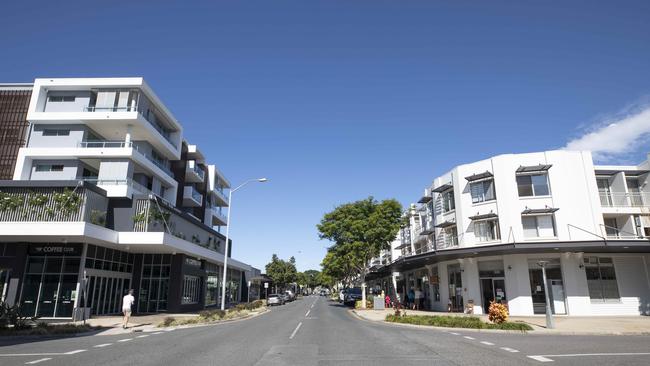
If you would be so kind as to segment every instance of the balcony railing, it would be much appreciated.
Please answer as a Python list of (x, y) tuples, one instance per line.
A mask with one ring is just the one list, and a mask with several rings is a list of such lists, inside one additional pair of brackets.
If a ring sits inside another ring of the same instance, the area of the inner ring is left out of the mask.
[(446, 249), (458, 247), (459, 243), (458, 236), (456, 235), (448, 235), (442, 234), (438, 239), (436, 243), (437, 245), (437, 249)]
[(77, 144), (77, 147), (82, 148), (129, 148), (133, 147), (132, 142), (118, 141), (82, 141)]
[(610, 192), (611, 193), (604, 192), (600, 192), (599, 195), (602, 207), (650, 207), (650, 193), (642, 192), (630, 192), (626, 193)]
[(135, 105), (131, 106), (119, 107), (102, 107), (90, 106), (84, 107), (84, 112), (138, 112), (150, 125), (156, 129), (159, 134), (175, 148), (178, 146), (171, 140), (171, 136), (170, 132), (161, 127), (155, 120), (156, 118), (154, 113), (148, 116)]

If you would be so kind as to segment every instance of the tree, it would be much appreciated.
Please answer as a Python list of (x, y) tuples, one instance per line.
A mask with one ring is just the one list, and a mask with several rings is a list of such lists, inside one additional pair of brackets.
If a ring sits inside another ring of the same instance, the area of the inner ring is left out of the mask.
[(271, 262), (265, 266), (266, 274), (272, 279), (276, 286), (278, 286), (283, 289), (289, 284), (295, 282), (297, 278), (297, 272), (295, 264), (295, 259), (296, 258), (292, 257), (287, 261), (278, 258), (277, 254), (273, 254), (272, 257)]
[(350, 280), (352, 276), (358, 276), (362, 283), (362, 307), (366, 306), (365, 279), (367, 272), (367, 266), (371, 258), (378, 256), (381, 250), (390, 248), (390, 243), (395, 239), (401, 223), (402, 207), (398, 201), (390, 199), (379, 202), (372, 197), (338, 206), (332, 212), (326, 213), (318, 226), (319, 238), (329, 240), (334, 243), (323, 260), (323, 272), (342, 280)]

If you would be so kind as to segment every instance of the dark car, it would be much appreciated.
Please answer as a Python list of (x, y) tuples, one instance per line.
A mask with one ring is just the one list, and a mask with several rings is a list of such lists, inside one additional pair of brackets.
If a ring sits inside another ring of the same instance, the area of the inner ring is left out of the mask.
[(362, 292), (361, 288), (355, 287), (356, 288), (351, 288), (346, 291), (344, 295), (344, 299), (343, 303), (346, 305), (354, 305), (356, 301), (361, 300), (362, 300)]

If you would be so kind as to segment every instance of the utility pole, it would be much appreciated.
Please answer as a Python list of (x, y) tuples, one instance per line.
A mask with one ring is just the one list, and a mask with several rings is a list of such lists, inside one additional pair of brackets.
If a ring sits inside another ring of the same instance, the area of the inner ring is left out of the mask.
[(536, 263), (542, 268), (542, 273), (544, 290), (545, 294), (546, 316), (546, 325), (547, 329), (554, 329), (554, 321), (552, 316), (552, 312), (550, 300), (549, 289), (547, 285), (546, 266), (548, 265), (548, 261), (541, 260)]

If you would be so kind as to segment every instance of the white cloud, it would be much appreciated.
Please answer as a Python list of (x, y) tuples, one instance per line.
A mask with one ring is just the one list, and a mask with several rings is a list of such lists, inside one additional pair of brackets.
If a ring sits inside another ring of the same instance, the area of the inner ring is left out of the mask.
[(645, 145), (647, 146), (650, 136), (650, 105), (646, 104), (640, 107), (630, 108), (614, 117), (608, 118), (594, 124), (594, 127), (581, 136), (570, 141), (567, 144), (563, 149), (570, 150), (591, 150), (596, 160), (603, 161), (607, 161), (618, 160), (623, 154), (636, 152)]

